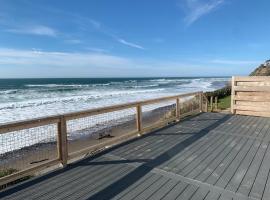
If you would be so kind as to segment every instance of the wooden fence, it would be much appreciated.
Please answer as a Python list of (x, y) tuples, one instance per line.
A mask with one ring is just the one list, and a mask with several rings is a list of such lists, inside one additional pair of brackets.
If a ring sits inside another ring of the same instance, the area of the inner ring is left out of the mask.
[[(106, 107), (42, 118), (0, 125), (0, 134), (2, 142), (7, 148), (2, 147), (0, 161), (0, 172), (9, 168), (16, 168), (16, 172), (0, 178), (0, 185), (4, 185), (23, 177), (34, 174), (52, 166), (61, 166), (65, 167), (72, 159), (103, 148), (109, 146), (117, 144), (140, 135), (156, 128), (165, 127), (169, 122), (177, 121), (186, 116), (199, 113), (203, 111), (207, 111), (207, 100), (202, 92), (191, 93), (143, 101), (124, 104)], [(78, 143), (83, 145), (76, 145), (75, 139), (69, 139), (72, 135), (88, 133), (91, 135), (93, 130), (98, 130), (99, 133), (103, 132), (108, 134), (103, 137), (92, 139), (87, 138)], [(32, 156), (27, 155), (34, 149), (35, 157), (40, 151), (39, 161), (26, 161), (32, 165), (21, 165)], [(1, 166), (1, 163), (7, 163), (8, 158), (22, 159), (24, 162), (17, 162), (18, 160), (11, 160), (10, 163), (18, 163), (13, 167), (7, 164)], [(28, 141), (32, 139), (41, 139), (37, 141), (45, 141), (42, 147)], [(18, 143), (19, 142), (28, 146), (25, 151), (23, 146), (19, 149), (14, 149), (14, 144)], [(119, 123), (119, 118), (126, 120), (125, 125)], [(49, 139), (43, 136), (49, 133), (53, 136)], [(104, 127), (113, 122), (117, 125), (108, 127)], [(124, 132), (118, 135), (120, 129)], [(112, 131), (117, 130), (117, 135)], [(163, 109), (157, 108), (163, 105)], [(135, 129), (131, 128), (134, 123)], [(127, 123), (127, 117), (129, 120)]]
[(232, 77), (232, 89), (231, 108), (231, 112), (234, 114), (257, 116), (270, 117), (270, 77), (262, 76), (252, 76), (248, 77)]

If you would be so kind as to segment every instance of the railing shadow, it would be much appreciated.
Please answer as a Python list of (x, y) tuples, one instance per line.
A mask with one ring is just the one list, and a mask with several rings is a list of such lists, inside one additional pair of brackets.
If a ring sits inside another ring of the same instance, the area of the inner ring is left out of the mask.
[[(95, 159), (103, 155), (116, 149), (129, 144), (133, 142), (150, 136), (157, 133), (157, 131), (154, 132), (118, 145), (110, 149), (104, 151), (92, 157), (84, 159), (84, 160), (72, 163), (68, 167), (52, 172), (40, 177), (34, 178), (31, 180), (20, 184), (10, 188), (0, 193), (0, 198), (4, 197), (34, 185), (48, 179), (83, 165), (88, 166), (109, 164), (138, 163), (142, 164), (131, 172), (92, 196), (88, 199), (110, 199), (114, 197), (126, 189), (141, 178), (147, 174), (153, 169), (157, 167), (170, 159), (182, 151), (187, 147), (207, 134), (212, 130), (232, 117), (232, 115), (225, 115), (216, 122), (192, 135), (188, 138), (172, 147), (160, 155), (153, 159), (138, 159), (128, 160), (102, 161), (95, 161)], [(161, 130), (174, 126), (173, 124), (168, 126), (160, 129)], [(193, 118), (188, 118), (185, 120), (189, 120)]]
[(114, 197), (119, 194), (130, 186), (137, 181), (147, 174), (153, 169), (157, 167), (170, 159), (181, 152), (182, 151), (187, 147), (207, 134), (208, 134), (210, 130), (215, 128), (226, 121), (230, 118), (231, 118), (231, 115), (226, 115), (218, 121), (211, 125), (205, 129), (203, 129), (196, 134), (181, 142), (171, 148), (154, 159), (141, 165), (131, 172), (105, 188), (87, 199), (92, 200), (100, 199), (98, 200), (106, 199), (110, 199)]

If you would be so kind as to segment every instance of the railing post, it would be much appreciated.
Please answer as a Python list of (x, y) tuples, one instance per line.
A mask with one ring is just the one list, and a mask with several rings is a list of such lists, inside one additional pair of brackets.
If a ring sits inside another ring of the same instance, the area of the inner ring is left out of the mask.
[(59, 159), (63, 167), (65, 167), (67, 164), (68, 156), (67, 139), (67, 129), (66, 120), (64, 116), (61, 116), (60, 118), (60, 122), (58, 124), (58, 153)]
[(215, 110), (218, 110), (218, 97), (216, 95), (215, 100)]
[(208, 112), (208, 98), (209, 97), (205, 96), (206, 103), (206, 107), (205, 112)]
[(210, 99), (210, 112), (213, 112), (213, 96), (211, 96)]
[(204, 93), (203, 96), (203, 100), (205, 100), (205, 105), (203, 113), (204, 112), (208, 112), (208, 98)]
[(142, 109), (140, 104), (138, 104), (136, 108), (136, 112), (137, 110), (136, 115), (136, 120), (137, 130), (139, 134), (141, 133), (142, 129)]
[(176, 117), (179, 121), (180, 119), (180, 102), (179, 98), (176, 98)]
[(231, 113), (234, 114), (236, 113), (235, 108), (234, 110), (235, 100), (234, 99), (236, 94), (234, 88), (236, 85), (235, 77), (232, 77), (231, 88)]
[(204, 93), (200, 92), (199, 95), (199, 109), (201, 113), (202, 111), (203, 98), (202, 100), (203, 97), (202, 94)]

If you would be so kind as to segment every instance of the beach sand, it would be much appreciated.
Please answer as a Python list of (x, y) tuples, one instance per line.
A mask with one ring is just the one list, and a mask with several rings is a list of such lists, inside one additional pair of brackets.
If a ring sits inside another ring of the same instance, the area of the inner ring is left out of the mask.
[[(54, 159), (58, 157), (57, 144), (56, 142), (48, 142), (46, 143), (41, 143), (10, 152), (5, 153), (0, 156), (0, 170), (8, 169), (12, 169), (21, 170), (38, 165), (50, 160)], [(113, 139), (116, 139), (128, 133), (136, 132), (136, 116), (134, 115), (131, 119), (122, 123), (116, 123), (112, 121), (111, 126), (107, 127), (89, 135), (72, 140), (68, 140), (68, 152), (71, 153), (78, 151), (91, 146), (109, 141)], [(149, 126), (163, 121), (175, 117), (175, 104), (157, 108), (151, 111), (144, 112), (142, 116), (143, 128), (145, 128)], [(196, 109), (198, 107), (193, 99), (180, 104), (182, 114)], [(84, 129), (80, 131), (88, 131), (90, 130)]]

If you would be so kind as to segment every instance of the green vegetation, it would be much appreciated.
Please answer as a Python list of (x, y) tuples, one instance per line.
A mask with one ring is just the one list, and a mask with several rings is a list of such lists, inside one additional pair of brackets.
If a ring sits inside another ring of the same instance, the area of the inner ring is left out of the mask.
[(14, 169), (10, 168), (12, 169), (8, 169), (2, 170), (0, 172), (0, 178), (11, 174), (17, 172), (17, 171), (18, 170)]
[[(14, 185), (23, 181), (30, 179), (32, 176), (30, 175), (28, 176), (26, 176), (14, 181), (2, 186), (0, 186), (0, 190), (6, 188), (8, 186)], [(0, 178), (3, 177), (10, 175), (14, 173), (18, 172), (18, 170), (11, 168), (10, 169), (0, 170)]]
[(218, 100), (218, 109), (221, 109), (222, 110), (230, 108), (231, 100), (231, 96), (227, 96), (227, 97), (222, 98)]
[(229, 85), (225, 87), (211, 92), (207, 92), (205, 93), (209, 100), (210, 100), (211, 95), (212, 96), (214, 97), (218, 97), (218, 99), (220, 99), (231, 95), (231, 85), (230, 87)]

